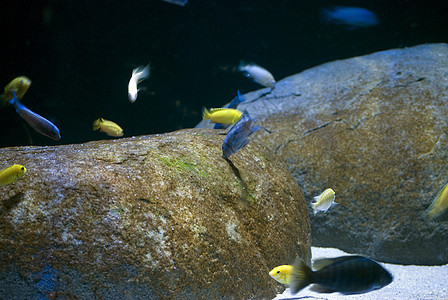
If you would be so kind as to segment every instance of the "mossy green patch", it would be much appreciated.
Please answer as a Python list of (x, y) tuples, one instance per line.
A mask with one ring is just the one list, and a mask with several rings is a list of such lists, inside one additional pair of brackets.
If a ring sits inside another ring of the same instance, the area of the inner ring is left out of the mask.
[(183, 173), (185, 172), (190, 173), (194, 173), (202, 177), (209, 177), (210, 175), (201, 168), (199, 168), (197, 163), (189, 161), (190, 160), (184, 159), (180, 159), (163, 156), (159, 158), (161, 162), (162, 162), (168, 167), (171, 169), (175, 170), (179, 173)]

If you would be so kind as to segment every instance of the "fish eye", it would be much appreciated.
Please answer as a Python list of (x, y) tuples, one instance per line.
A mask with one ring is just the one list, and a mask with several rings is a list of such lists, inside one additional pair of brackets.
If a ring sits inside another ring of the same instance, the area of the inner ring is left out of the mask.
[(20, 169), (21, 170), (23, 171), (24, 169), (23, 165)]
[(277, 271), (277, 274), (280, 274), (280, 271)]

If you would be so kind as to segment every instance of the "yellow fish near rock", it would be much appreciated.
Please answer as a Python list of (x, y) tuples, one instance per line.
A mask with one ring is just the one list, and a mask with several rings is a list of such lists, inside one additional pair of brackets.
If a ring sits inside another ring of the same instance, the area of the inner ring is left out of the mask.
[(426, 216), (431, 220), (432, 220), (443, 214), (447, 209), (448, 207), (448, 184), (446, 184), (439, 192), (436, 196), (431, 205), (427, 208), (426, 212)]
[(315, 202), (310, 205), (312, 205), (314, 210), (314, 214), (315, 214), (319, 211), (321, 211), (326, 212), (329, 208), (334, 206), (338, 204), (339, 203), (334, 202), (335, 198), (335, 193), (333, 189), (329, 188), (323, 192), (323, 193), (318, 196), (314, 197)]
[(291, 275), (293, 270), (293, 266), (291, 265), (282, 265), (272, 269), (269, 273), (270, 276), (278, 282), (287, 285), (289, 285), (291, 281)]
[(211, 122), (215, 123), (219, 123), (225, 125), (233, 125), (240, 120), (241, 116), (242, 116), (242, 112), (236, 109), (226, 108), (213, 108), (208, 111), (205, 107), (203, 110), (203, 119), (205, 120), (209, 119)]
[(102, 118), (99, 118), (93, 122), (93, 130), (98, 130), (98, 128), (101, 132), (105, 132), (107, 135), (115, 137), (119, 137), (123, 136), (123, 130), (120, 126), (113, 122)]
[(0, 186), (8, 185), (9, 184), (13, 183), (19, 179), (23, 177), (26, 172), (26, 168), (23, 166), (18, 164), (14, 164), (14, 165), (4, 169), (0, 171)]
[(20, 76), (15, 78), (5, 87), (4, 92), (2, 95), (1, 103), (1, 107), (7, 104), (10, 100), (14, 98), (14, 92), (18, 100), (21, 100), (24, 95), (29, 88), (31, 84), (31, 80), (28, 78), (24, 76)]

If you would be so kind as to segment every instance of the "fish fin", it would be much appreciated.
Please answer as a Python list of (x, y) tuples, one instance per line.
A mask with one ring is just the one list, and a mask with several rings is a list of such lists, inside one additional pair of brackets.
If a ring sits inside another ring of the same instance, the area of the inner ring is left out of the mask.
[[(226, 129), (230, 126), (229, 125), (225, 125), (221, 123), (215, 123), (214, 129)], [(226, 132), (224, 133), (219, 133), (222, 134), (226, 135), (228, 133)]]
[(431, 220), (435, 219), (437, 216), (443, 212), (443, 210), (439, 209), (438, 209), (437, 205), (441, 200), (442, 196), (448, 197), (447, 196), (446, 190), (448, 189), (448, 184), (446, 184), (438, 193), (431, 204), (426, 210), (426, 217)]
[(296, 262), (294, 264), (293, 269), (291, 275), (290, 289), (292, 294), (295, 294), (307, 286), (312, 283), (312, 279), (313, 271), (301, 260), (296, 258)]
[(203, 117), (203, 121), (204, 120), (210, 119), (210, 113), (204, 106), (203, 109), (203, 115), (202, 113)]
[(332, 293), (337, 292), (333, 289), (330, 289), (321, 285), (317, 284), (315, 284), (309, 289), (315, 292), (322, 293)]
[(16, 95), (14, 91), (13, 93), (14, 97), (7, 101), (15, 108), (16, 110), (21, 104)]
[(237, 109), (231, 108), (222, 107), (220, 108), (212, 108), (210, 109), (210, 113), (214, 113), (215, 112), (224, 110), (228, 110), (232, 111), (233, 109), (233, 111)]
[(146, 66), (145, 67), (141, 66), (138, 67), (133, 70), (132, 74), (141, 73), (139, 77), (138, 83), (139, 83), (145, 79), (149, 77), (150, 73), (150, 64), (149, 64)]
[(261, 128), (261, 126), (257, 126), (253, 127), (251, 134), (255, 132)]
[(237, 91), (237, 95), (238, 103), (241, 102), (245, 101), (244, 100), (241, 95), (240, 91), (238, 89)]
[(345, 256), (338, 257), (332, 258), (325, 258), (313, 260), (313, 269), (317, 271), (322, 269), (326, 267), (331, 264), (334, 264), (341, 263), (348, 260), (359, 259), (370, 260), (369, 258), (357, 255), (347, 255)]
[(252, 139), (246, 139), (242, 145), (241, 149), (247, 146), (251, 140)]
[(334, 262), (334, 260), (330, 258), (319, 258), (321, 259), (317, 259), (313, 260), (313, 269), (316, 271), (320, 270), (326, 267)]

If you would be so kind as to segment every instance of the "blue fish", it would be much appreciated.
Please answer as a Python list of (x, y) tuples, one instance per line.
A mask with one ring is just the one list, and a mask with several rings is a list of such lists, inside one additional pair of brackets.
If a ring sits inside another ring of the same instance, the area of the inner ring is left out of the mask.
[[(229, 108), (236, 109), (239, 103), (244, 101), (244, 99), (242, 98), (239, 90), (237, 90), (237, 96), (230, 102), (231, 103), (224, 108)], [(228, 127), (229, 126), (224, 125), (220, 123), (216, 123), (214, 127), (214, 129), (224, 129)]]
[(323, 20), (327, 22), (345, 25), (349, 26), (349, 28), (364, 28), (371, 27), (377, 25), (379, 21), (376, 15), (372, 12), (366, 9), (358, 7), (353, 7), (337, 6), (330, 9), (322, 9), (321, 14)]
[(227, 108), (231, 108), (236, 109), (239, 103), (244, 101), (244, 99), (242, 98), (239, 90), (237, 90), (237, 95), (231, 102), (227, 107)]
[(30, 110), (19, 102), (14, 92), (14, 96), (9, 102), (16, 110), (17, 113), (35, 130), (43, 135), (48, 137), (54, 140), (58, 140), (61, 138), (59, 130), (55, 125), (46, 119)]
[(260, 128), (259, 126), (254, 127), (254, 122), (255, 120), (251, 118), (247, 110), (244, 110), (243, 114), (239, 121), (230, 129), (225, 138), (223, 142), (222, 149), (223, 153), (222, 157), (226, 159), (230, 159), (230, 156), (236, 153), (244, 147), (250, 142), (249, 136)]

